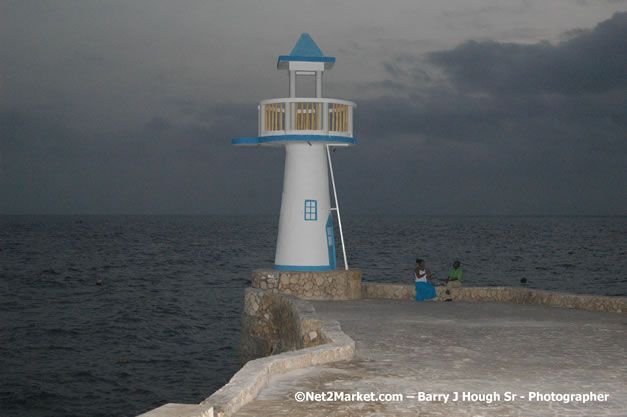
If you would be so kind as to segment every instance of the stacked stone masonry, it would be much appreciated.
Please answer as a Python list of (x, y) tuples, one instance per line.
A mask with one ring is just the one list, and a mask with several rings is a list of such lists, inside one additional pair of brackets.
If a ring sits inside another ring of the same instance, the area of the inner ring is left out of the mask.
[(242, 314), (241, 329), (242, 339), (240, 349), (240, 359), (243, 364), (250, 360), (292, 350), (315, 346), (328, 342), (321, 331), (322, 323), (315, 315), (315, 311), (311, 305), (292, 296), (280, 295), (267, 290), (249, 288), (245, 290), (244, 310)]
[(277, 293), (292, 295), (305, 299), (316, 300), (349, 300), (361, 298), (361, 270), (339, 270), (308, 272), (267, 270), (255, 270), (252, 274), (252, 287)]
[[(450, 290), (453, 301), (464, 302), (504, 302), (522, 304), (531, 304), (565, 308), (581, 309), (610, 312), (627, 313), (627, 297), (613, 297), (570, 294), (522, 288), (504, 287), (462, 287)], [(411, 285), (385, 284), (374, 283), (363, 283), (362, 288), (362, 298), (411, 300), (415, 298), (415, 287)], [(437, 297), (434, 301), (441, 301), (446, 299), (444, 287), (436, 287)]]

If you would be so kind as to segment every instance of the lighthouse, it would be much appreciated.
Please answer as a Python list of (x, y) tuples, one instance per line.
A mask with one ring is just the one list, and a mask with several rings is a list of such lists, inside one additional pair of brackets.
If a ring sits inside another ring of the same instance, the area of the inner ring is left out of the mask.
[[(303, 33), (289, 55), (282, 55), (278, 57), (277, 69), (287, 71), (289, 82), (289, 97), (264, 100), (258, 104), (258, 136), (232, 139), (232, 144), (239, 146), (285, 147), (285, 167), (274, 269), (286, 271), (324, 271), (335, 270), (337, 266), (334, 229), (334, 212), (336, 213), (344, 258), (344, 268), (348, 269), (332, 165), (330, 148), (355, 145), (356, 141), (353, 131), (353, 112), (356, 103), (343, 100), (323, 98), (323, 73), (333, 68), (335, 57), (325, 56), (309, 34)], [(297, 77), (307, 77), (315, 80), (315, 97), (301, 97), (297, 91)], [(331, 203), (329, 179), (333, 187), (334, 207)]]

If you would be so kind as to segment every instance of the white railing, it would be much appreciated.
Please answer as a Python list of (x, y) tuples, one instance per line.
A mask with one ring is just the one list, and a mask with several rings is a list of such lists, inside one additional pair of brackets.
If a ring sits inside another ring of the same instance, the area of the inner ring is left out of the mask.
[(352, 102), (343, 100), (324, 98), (312, 98), (299, 97), (295, 98), (284, 98), (264, 100), (258, 105), (258, 124), (259, 136), (267, 136), (293, 134), (326, 135), (353, 137), (353, 110), (357, 105)]

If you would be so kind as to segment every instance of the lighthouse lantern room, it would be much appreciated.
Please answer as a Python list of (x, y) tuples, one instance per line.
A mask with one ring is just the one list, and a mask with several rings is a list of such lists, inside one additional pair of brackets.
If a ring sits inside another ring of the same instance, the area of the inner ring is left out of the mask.
[[(336, 269), (335, 240), (333, 228), (333, 210), (337, 214), (344, 259), (344, 268), (348, 269), (329, 147), (350, 146), (357, 143), (353, 133), (353, 111), (356, 106), (353, 102), (322, 97), (323, 87), (323, 73), (333, 67), (336, 58), (325, 56), (310, 36), (304, 32), (290, 54), (278, 57), (277, 69), (289, 71), (289, 97), (265, 100), (258, 105), (258, 136), (233, 139), (232, 144), (240, 146), (283, 146), (286, 152), (283, 187), (274, 269), (296, 271), (323, 271)], [(299, 76), (315, 76), (316, 97), (297, 97), (296, 80)], [(331, 207), (329, 187), (329, 171), (334, 193), (335, 207)]]

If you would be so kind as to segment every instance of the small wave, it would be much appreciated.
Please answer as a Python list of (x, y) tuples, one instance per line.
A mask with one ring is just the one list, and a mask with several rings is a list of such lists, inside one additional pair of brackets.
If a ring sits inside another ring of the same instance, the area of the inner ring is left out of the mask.
[(88, 370), (81, 370), (71, 373), (72, 377), (79, 379), (97, 379), (97, 378), (92, 371)]
[(216, 351), (233, 351), (235, 350), (233, 346), (222, 346), (218, 348), (217, 347)]
[(52, 345), (51, 345), (47, 347), (47, 349), (53, 351), (53, 350), (70, 351), (76, 351), (76, 347), (72, 346), (71, 346)]
[(73, 329), (55, 328), (50, 328), (52, 329), (47, 329), (47, 333), (52, 336), (77, 336), (81, 334), (81, 332), (77, 330)]

